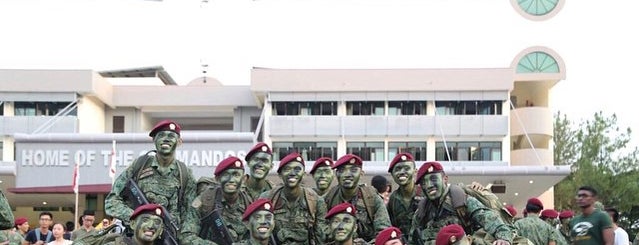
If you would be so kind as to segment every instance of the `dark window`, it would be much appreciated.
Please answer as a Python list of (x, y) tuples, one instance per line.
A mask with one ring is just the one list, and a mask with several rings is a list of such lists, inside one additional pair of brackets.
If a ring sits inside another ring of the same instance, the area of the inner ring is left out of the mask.
[(409, 153), (413, 155), (416, 161), (426, 161), (426, 142), (389, 142), (389, 148), (388, 150), (389, 154), (388, 158), (390, 159), (394, 158), (396, 154), (401, 153)]
[(273, 111), (273, 115), (337, 115), (337, 102), (272, 102)]
[[(501, 142), (447, 142), (445, 148), (443, 142), (438, 142), (436, 145), (436, 160), (439, 161), (501, 161)], [(447, 147), (448, 153), (446, 150)]]
[(274, 161), (279, 161), (287, 155), (293, 152), (297, 152), (301, 154), (305, 161), (314, 161), (318, 158), (323, 157), (329, 157), (332, 159), (336, 159), (337, 155), (337, 142), (273, 142), (273, 151), (274, 155), (273, 157)]
[[(56, 115), (61, 112), (64, 108), (68, 106), (71, 102), (14, 102), (14, 112), (16, 116), (52, 116)], [(78, 114), (75, 108), (66, 115), (74, 116)]]
[(481, 101), (479, 104), (479, 113), (477, 114), (484, 115), (501, 115), (502, 113), (502, 102), (500, 101)]
[(124, 133), (125, 131), (125, 117), (123, 116), (113, 116), (113, 133)]
[(385, 161), (384, 156), (384, 142), (347, 142), (347, 153), (354, 154), (360, 157), (365, 161)]
[(384, 115), (384, 102), (380, 101), (375, 101), (371, 102), (367, 101), (358, 101), (354, 102), (346, 102), (347, 111), (347, 115)]

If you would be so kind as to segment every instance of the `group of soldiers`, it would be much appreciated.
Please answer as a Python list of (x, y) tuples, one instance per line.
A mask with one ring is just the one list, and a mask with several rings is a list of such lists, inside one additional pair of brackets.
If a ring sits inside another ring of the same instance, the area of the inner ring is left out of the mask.
[[(393, 191), (386, 206), (376, 189), (359, 182), (363, 172), (363, 161), (358, 155), (346, 154), (335, 161), (324, 156), (315, 161), (310, 172), (316, 184), (315, 188), (306, 187), (301, 183), (305, 174), (306, 162), (300, 154), (293, 152), (281, 159), (276, 170), (283, 183), (275, 185), (265, 178), (273, 167), (273, 153), (266, 143), (258, 143), (247, 153), (244, 160), (231, 156), (219, 162), (212, 177), (204, 177), (196, 181), (190, 169), (175, 157), (175, 150), (182, 143), (180, 135), (181, 126), (172, 121), (166, 120), (158, 123), (149, 133), (156, 149), (136, 159), (116, 180), (105, 201), (106, 214), (128, 223), (132, 234), (107, 244), (262, 244), (310, 245), (331, 244), (373, 244), (378, 245), (401, 244), (499, 244), (560, 244), (556, 238), (554, 243), (537, 240), (534, 233), (540, 233), (526, 221), (517, 223), (502, 217), (499, 210), (489, 206), (480, 198), (468, 194), (468, 189), (486, 192), (481, 185), (465, 186), (449, 184), (443, 166), (437, 162), (426, 162), (417, 170), (412, 154), (399, 152), (390, 162), (388, 171), (399, 188)], [(529, 217), (534, 217), (536, 209), (527, 209)], [(337, 185), (332, 186), (333, 178), (337, 176)], [(245, 162), (250, 172), (245, 174)]]

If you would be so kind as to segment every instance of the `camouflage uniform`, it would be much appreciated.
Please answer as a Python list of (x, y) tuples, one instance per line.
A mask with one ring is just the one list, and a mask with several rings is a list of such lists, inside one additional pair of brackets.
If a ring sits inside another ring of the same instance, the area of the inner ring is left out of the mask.
[[(432, 203), (429, 199), (425, 198), (419, 203), (418, 210), (413, 218), (410, 234), (411, 244), (421, 245), (422, 244), (434, 244), (438, 231), (445, 226), (451, 224), (458, 224), (464, 226), (464, 218), (479, 226), (479, 227), (469, 225), (464, 227), (466, 234), (472, 234), (481, 227), (490, 235), (496, 238), (510, 242), (512, 244), (514, 233), (513, 229), (508, 225), (503, 222), (498, 213), (491, 209), (486, 207), (478, 200), (471, 196), (467, 196), (465, 203), (465, 211), (467, 217), (459, 217), (457, 212), (453, 206), (452, 199), (448, 193), (450, 186), (447, 186), (437, 204)], [(438, 207), (431, 207), (434, 205)]]
[(10, 206), (7, 199), (2, 191), (0, 189), (0, 230), (10, 229), (14, 227), (14, 218), (11, 207)]
[[(344, 200), (342, 196), (341, 188), (339, 185), (331, 188), (326, 196), (326, 202), (328, 209), (345, 202), (348, 202), (354, 205), (357, 211), (357, 219), (358, 223), (357, 238), (361, 238), (367, 241), (374, 240), (378, 232), (379, 232), (386, 228), (391, 226), (389, 215), (385, 205), (382, 199), (374, 188), (362, 185), (358, 186), (358, 194), (351, 200)], [(369, 215), (368, 211), (370, 208), (374, 213)], [(370, 204), (366, 199), (373, 200)], [(373, 206), (367, 209), (367, 205)]]
[[(242, 221), (242, 215), (252, 200), (246, 192), (240, 190), (238, 198), (233, 204), (229, 204), (222, 196), (219, 197), (221, 203), (222, 209), (221, 213), (222, 219), (234, 241), (241, 241), (249, 238), (249, 231)], [(218, 196), (223, 194), (220, 186), (216, 187), (210, 187), (202, 192), (194, 201), (194, 208), (197, 208), (201, 218), (203, 218), (210, 214), (216, 206), (216, 200)], [(213, 229), (213, 224), (209, 226), (203, 226), (200, 228), (205, 229), (205, 227)], [(202, 238), (210, 237), (209, 234)], [(211, 230), (206, 232), (210, 234)]]
[[(273, 232), (279, 244), (302, 245), (318, 244), (323, 244), (328, 230), (326, 221), (324, 217), (327, 211), (326, 205), (323, 199), (312, 190), (310, 188), (302, 187), (302, 195), (294, 202), (289, 202), (282, 192), (284, 185), (261, 194), (260, 198), (266, 198), (270, 199), (274, 206), (275, 228)], [(308, 202), (315, 202), (315, 213), (311, 214), (312, 210)], [(308, 238), (314, 236), (314, 241)]]
[(393, 192), (390, 197), (387, 206), (389, 216), (391, 224), (395, 227), (399, 228), (406, 241), (408, 241), (408, 237), (413, 217), (419, 203), (423, 198), (417, 195), (419, 186), (414, 186), (411, 200), (407, 204), (403, 199), (401, 189), (398, 189)]
[[(155, 157), (150, 157), (146, 166), (150, 167), (141, 170), (142, 173), (137, 183), (150, 203), (155, 203), (164, 206), (169, 212), (173, 218), (173, 222), (180, 228), (180, 234), (176, 234), (181, 244), (191, 244), (197, 239), (197, 235), (199, 231), (199, 219), (196, 210), (189, 207), (195, 197), (196, 185), (191, 169), (184, 173), (185, 177), (184, 187), (180, 186), (181, 179), (178, 164), (185, 164), (175, 159), (167, 168), (161, 167)], [(130, 223), (129, 218), (133, 212), (123, 198), (123, 194), (127, 181), (135, 174), (132, 168), (140, 158), (139, 158), (121, 174), (118, 177), (114, 183), (111, 191), (107, 196), (105, 202), (105, 210), (108, 215), (120, 219), (126, 223)], [(183, 189), (183, 200), (179, 200), (178, 190)]]
[(518, 229), (518, 234), (527, 238), (535, 244), (547, 244), (551, 241), (557, 242), (556, 234), (556, 230), (547, 223), (539, 218), (538, 214), (532, 213), (528, 213), (527, 217), (518, 220), (514, 223), (514, 227)]
[(250, 184), (255, 182), (255, 179), (250, 177), (251, 176), (247, 175), (243, 182), (241, 189), (248, 194), (251, 198), (251, 200), (256, 200), (263, 193), (272, 190), (274, 185), (271, 181), (267, 180), (265, 180), (265, 185), (264, 187), (260, 189), (250, 188)]
[(9, 230), (4, 230), (0, 231), (0, 243), (8, 241), (8, 245), (20, 245), (25, 241), (23, 237), (21, 236), (19, 232), (8, 229)]

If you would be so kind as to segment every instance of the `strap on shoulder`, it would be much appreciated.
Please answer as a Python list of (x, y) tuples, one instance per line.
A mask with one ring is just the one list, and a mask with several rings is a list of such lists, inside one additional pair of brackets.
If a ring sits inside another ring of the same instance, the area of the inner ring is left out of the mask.
[(304, 193), (306, 201), (312, 220), (313, 224), (315, 221), (315, 217), (317, 209), (317, 199), (313, 196), (311, 192), (305, 189), (304, 188)]

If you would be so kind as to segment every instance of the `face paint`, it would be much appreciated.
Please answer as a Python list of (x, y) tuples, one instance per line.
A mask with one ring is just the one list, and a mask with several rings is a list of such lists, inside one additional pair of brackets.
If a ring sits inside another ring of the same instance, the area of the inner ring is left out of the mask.
[(338, 242), (342, 242), (347, 241), (352, 238), (356, 230), (356, 218), (350, 214), (344, 213), (339, 213), (332, 217), (330, 225), (331, 225), (331, 230), (334, 240)]
[(220, 184), (223, 188), (224, 193), (231, 194), (237, 193), (241, 185), (242, 179), (244, 174), (244, 170), (242, 169), (227, 169), (223, 171), (219, 177), (217, 177)]
[(249, 224), (251, 232), (252, 237), (258, 240), (268, 240), (270, 237), (274, 228), (274, 215), (270, 211), (264, 210), (260, 210), (255, 212), (250, 216), (249, 220)]
[(161, 131), (156, 134), (154, 138), (154, 142), (157, 152), (157, 154), (164, 155), (170, 155), (174, 153), (179, 141), (180, 136), (176, 133), (172, 131)]
[(159, 238), (162, 233), (164, 228), (162, 218), (158, 216), (149, 213), (145, 213), (140, 215), (136, 218), (132, 224), (132, 226), (135, 231), (135, 235), (138, 240), (146, 242), (150, 242), (155, 240)]
[(396, 183), (401, 186), (404, 186), (414, 182), (415, 174), (416, 171), (414, 162), (401, 162), (396, 164), (393, 168), (391, 172), (391, 174), (395, 182)]
[(313, 177), (315, 181), (316, 185), (319, 190), (325, 190), (329, 188), (332, 182), (334, 177), (334, 173), (332, 169), (327, 166), (323, 166), (325, 167), (318, 167), (313, 174)]
[(445, 184), (444, 177), (443, 173), (439, 172), (440, 173), (433, 173), (425, 175), (421, 180), (421, 185), (423, 193), (431, 200), (435, 200), (441, 197), (443, 193), (445, 188)]
[(270, 154), (263, 152), (258, 152), (251, 156), (248, 162), (250, 173), (250, 177), (257, 179), (264, 179), (272, 168), (273, 167), (272, 158)]
[(304, 174), (304, 166), (299, 162), (294, 161), (285, 165), (281, 168), (279, 170), (279, 175), (283, 182), (285, 186), (292, 187), (290, 188), (298, 186), (301, 182)]
[(346, 189), (353, 189), (357, 187), (361, 176), (361, 167), (354, 165), (349, 164), (341, 166), (336, 170), (336, 175), (338, 179), (340, 186)]

